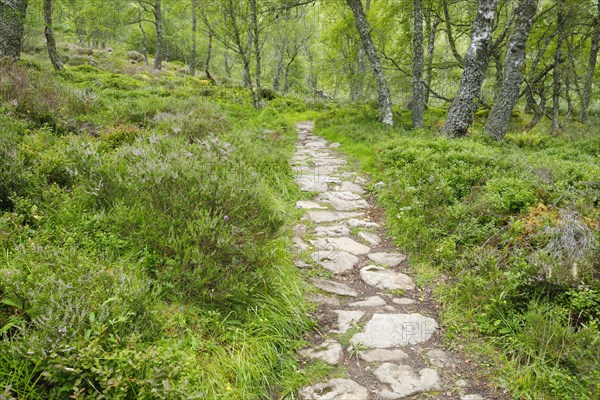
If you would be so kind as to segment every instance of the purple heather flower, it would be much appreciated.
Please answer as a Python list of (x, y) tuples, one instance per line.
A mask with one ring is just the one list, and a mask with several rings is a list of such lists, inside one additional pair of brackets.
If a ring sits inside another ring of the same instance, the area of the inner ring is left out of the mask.
[(229, 219), (228, 215), (226, 215), (223, 217), (224, 221), (228, 221)]

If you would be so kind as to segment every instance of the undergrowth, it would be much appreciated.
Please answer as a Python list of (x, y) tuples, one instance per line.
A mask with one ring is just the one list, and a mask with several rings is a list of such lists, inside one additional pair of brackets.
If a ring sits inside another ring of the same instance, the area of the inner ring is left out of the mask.
[(252, 399), (292, 393), (302, 381), (293, 355), (309, 325), (303, 284), (288, 255), (289, 244), (282, 232), (295, 210), (288, 207), (298, 195), (287, 161), (294, 145), (294, 132), (282, 101), (260, 113), (252, 109), (249, 96), (243, 89), (214, 87), (194, 78), (178, 76), (166, 67), (164, 73), (151, 73), (144, 68), (115, 70), (87, 65), (69, 66), (61, 73), (51, 73), (31, 60), (19, 64), (3, 61), (0, 66), (2, 93), (0, 107), (0, 398), (71, 398)]
[[(430, 130), (408, 132), (410, 114), (397, 112), (398, 128), (392, 129), (381, 126), (370, 108), (341, 108), (323, 115), (316, 123), (316, 132), (343, 145), (343, 149), (356, 157), (373, 178), (373, 190), (387, 213), (387, 227), (418, 268), (421, 280), (437, 284), (436, 295), (445, 308), (443, 317), (450, 343), (463, 344), (466, 338), (476, 343), (481, 336), (499, 352), (487, 352), (499, 368), (496, 377), (501, 385), (509, 388), (515, 398), (539, 399), (595, 399), (600, 395), (600, 216), (597, 205), (600, 198), (600, 159), (598, 133), (579, 128), (554, 137), (540, 132), (509, 134), (503, 143), (496, 143), (481, 135), (477, 125), (468, 138), (449, 140)], [(428, 126), (437, 127), (442, 114), (433, 108), (426, 116)]]

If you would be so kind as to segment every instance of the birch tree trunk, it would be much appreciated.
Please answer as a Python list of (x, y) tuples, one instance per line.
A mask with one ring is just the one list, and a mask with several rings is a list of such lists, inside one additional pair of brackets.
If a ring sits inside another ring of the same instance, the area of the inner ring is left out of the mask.
[(191, 32), (192, 36), (190, 55), (189, 67), (189, 71), (191, 76), (195, 76), (196, 64), (197, 34), (196, 36), (197, 30), (197, 25), (196, 4), (196, 0), (192, 0), (191, 4), (192, 18)]
[(597, 14), (594, 20), (594, 28), (591, 44), (588, 64), (588, 68), (586, 72), (583, 90), (581, 98), (581, 105), (580, 118), (581, 122), (586, 123), (588, 119), (588, 115), (587, 111), (589, 107), (593, 81), (600, 44), (600, 0), (599, 0), (597, 7)]
[(212, 56), (213, 38), (214, 35), (212, 30), (209, 29), (208, 36), (208, 40), (207, 51), (204, 69), (205, 74), (207, 79), (213, 83), (215, 83), (215, 80), (212, 76), (210, 72), (210, 64)]
[(141, 14), (139, 17), (138, 24), (140, 31), (142, 35), (142, 40), (141, 44), (142, 48), (141, 48), (143, 56), (144, 56), (145, 64), (149, 65), (148, 55), (147, 46), (147, 38), (145, 30), (144, 30), (141, 18)]
[(20, 57), (22, 40), (24, 31), (24, 27), (27, 5), (27, 0), (2, 0), (0, 3), (0, 57), (10, 57), (17, 60)]
[(354, 13), (355, 24), (361, 38), (363, 48), (369, 59), (372, 66), (377, 83), (378, 91), (378, 100), (380, 116), (381, 121), (385, 124), (391, 126), (393, 125), (393, 119), (391, 98), (390, 93), (379, 58), (370, 34), (370, 29), (362, 4), (361, 0), (347, 0), (347, 3)]
[(52, 0), (44, 0), (43, 6), (44, 14), (44, 23), (45, 21), (44, 34), (46, 39), (47, 49), (51, 63), (55, 70), (59, 70), (63, 69), (63, 64), (58, 54), (56, 47), (56, 42), (53, 33), (52, 3)]
[(163, 30), (162, 21), (162, 15), (161, 0), (157, 0), (154, 4), (153, 10), (155, 19), (156, 35), (156, 51), (155, 55), (154, 64), (155, 69), (160, 70), (162, 69), (162, 63), (164, 56), (163, 50), (164, 44)]
[[(429, 27), (428, 31), (429, 33), (427, 51), (427, 57), (425, 63), (425, 80), (427, 88), (431, 87), (432, 78), (433, 72), (433, 57), (435, 49), (435, 40), (437, 29), (441, 21), (437, 16), (434, 20), (435, 21), (431, 22), (431, 10), (428, 17), (429, 24), (428, 22)], [(425, 93), (424, 103), (427, 104), (429, 101), (429, 90), (426, 90)]]
[(256, 0), (250, 0), (251, 21), (253, 33), (254, 46), (255, 60), (255, 72), (256, 94), (256, 98), (255, 107), (260, 110), (262, 107), (262, 98), (261, 75), (261, 51), (259, 37), (258, 12), (257, 8), (257, 4)]
[(463, 60), (463, 72), (457, 94), (452, 103), (448, 113), (448, 117), (442, 129), (445, 134), (451, 137), (458, 137), (466, 135), (468, 129), (473, 121), (473, 117), (481, 91), (481, 87), (486, 74), (489, 60), (489, 46), (491, 42), (493, 27), (496, 11), (497, 0), (479, 0), (477, 14), (473, 23), (470, 46)]
[(497, 140), (502, 140), (508, 129), (509, 120), (519, 95), (521, 83), (523, 82), (526, 58), (526, 45), (537, 9), (537, 0), (522, 0), (517, 11), (517, 19), (506, 50), (504, 66), (504, 75), (500, 89), (485, 125), (484, 130), (488, 135)]
[(283, 67), (283, 49), (280, 44), (277, 48), (276, 65), (275, 70), (272, 87), (275, 92), (279, 92), (281, 84), (280, 83)]
[(554, 132), (560, 128), (559, 120), (560, 102), (561, 78), (561, 70), (560, 66), (561, 62), (561, 52), (564, 36), (564, 9), (563, 11), (564, 4), (561, 0), (558, 5), (557, 22), (557, 40), (554, 60), (553, 79), (553, 90), (552, 97), (553, 103), (552, 108), (553, 112), (552, 117), (552, 131)]
[(414, 8), (413, 43), (413, 88), (412, 111), (412, 125), (413, 129), (419, 129), (424, 127), (424, 102), (425, 98), (424, 94), (422, 78), (423, 72), (423, 17), (422, 4), (421, 0), (413, 0)]

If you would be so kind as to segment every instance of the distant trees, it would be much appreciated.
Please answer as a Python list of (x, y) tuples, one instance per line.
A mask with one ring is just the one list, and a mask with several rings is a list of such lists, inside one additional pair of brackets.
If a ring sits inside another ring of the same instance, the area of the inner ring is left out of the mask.
[(0, 57), (10, 57), (15, 59), (19, 58), (21, 51), (21, 44), (23, 36), (25, 19), (27, 7), (27, 0), (2, 0), (0, 3)]
[(549, 121), (556, 131), (568, 118), (588, 122), (597, 109), (595, 101), (599, 96), (597, 61), (600, 48), (600, 0), (512, 1), (480, 0), (476, 3), (466, 0), (413, 0), (409, 3), (392, 0), (351, 0), (327, 2), (322, 0), (115, 0), (100, 2), (93, 0), (0, 0), (0, 56), (19, 57), (26, 24), (24, 44), (29, 48), (38, 48), (42, 29), (50, 61), (59, 70), (63, 62), (84, 61), (84, 57), (72, 57), (56, 41), (71, 41), (81, 47), (102, 48), (109, 42), (142, 52), (145, 61), (160, 71), (165, 61), (179, 61), (192, 76), (201, 70), (210, 82), (221, 76), (228, 84), (239, 83), (248, 90), (257, 109), (274, 93), (347, 100), (354, 103), (377, 102), (379, 118), (386, 124), (393, 124), (392, 103), (412, 110), (412, 127), (424, 127), (425, 109), (448, 110), (446, 118), (440, 116), (437, 124), (448, 137), (466, 135), (478, 109), (486, 134), (501, 140), (508, 131), (513, 110), (523, 108), (523, 129), (531, 129), (542, 121)]

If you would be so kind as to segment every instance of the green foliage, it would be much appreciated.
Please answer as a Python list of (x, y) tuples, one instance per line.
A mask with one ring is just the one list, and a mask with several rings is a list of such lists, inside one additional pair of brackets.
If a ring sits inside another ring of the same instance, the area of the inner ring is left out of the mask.
[[(600, 332), (598, 328), (598, 306), (600, 243), (600, 215), (598, 211), (600, 164), (593, 146), (597, 135), (575, 134), (571, 132), (569, 139), (538, 134), (514, 134), (503, 144), (494, 143), (483, 137), (449, 139), (426, 132), (406, 134), (401, 127), (391, 130), (376, 125), (376, 115), (354, 108), (329, 112), (317, 121), (317, 131), (332, 140), (342, 142), (344, 149), (356, 156), (378, 184), (372, 187), (387, 212), (387, 226), (399, 245), (414, 256), (412, 261), (423, 276), (432, 276), (432, 270), (444, 275), (446, 283), (437, 288), (437, 295), (445, 306), (445, 324), (452, 335), (465, 335), (475, 330), (501, 351), (503, 357), (501, 379), (516, 398), (596, 398), (599, 392), (598, 381), (600, 346)], [(426, 119), (433, 120), (436, 115), (426, 115)]]

